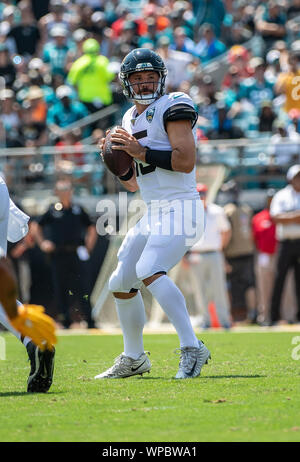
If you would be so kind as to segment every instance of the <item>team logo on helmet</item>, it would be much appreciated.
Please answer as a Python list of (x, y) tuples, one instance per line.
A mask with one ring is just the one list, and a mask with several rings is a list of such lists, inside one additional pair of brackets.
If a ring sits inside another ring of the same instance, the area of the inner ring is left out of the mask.
[(153, 69), (153, 65), (150, 63), (145, 62), (143, 63), (139, 63), (136, 65), (136, 69), (137, 71), (140, 70), (149, 69)]
[(146, 114), (146, 118), (149, 123), (151, 123), (153, 119), (155, 111), (155, 107), (153, 108), (149, 108), (151, 109), (147, 110)]

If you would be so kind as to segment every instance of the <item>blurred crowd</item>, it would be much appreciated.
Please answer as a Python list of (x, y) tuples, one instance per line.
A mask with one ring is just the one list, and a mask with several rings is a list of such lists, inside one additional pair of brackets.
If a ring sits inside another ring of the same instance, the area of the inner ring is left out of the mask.
[[(135, 47), (148, 47), (157, 51), (164, 59), (168, 68), (167, 91), (185, 91), (191, 95), (199, 111), (198, 139), (230, 139), (262, 134), (273, 135), (272, 141), (275, 145), (283, 137), (299, 142), (300, 112), (299, 60), (300, 54), (300, 0), (272, 0), (261, 2), (254, 0), (175, 0), (26, 0), (16, 1), (1, 0), (0, 5), (0, 62), (1, 90), (0, 143), (6, 147), (39, 146), (60, 142), (69, 144), (91, 135), (95, 128), (106, 128), (113, 119), (102, 121), (99, 127), (95, 124), (70, 136), (63, 131), (64, 127), (116, 101), (125, 110), (128, 104), (123, 97), (117, 76), (122, 58)], [(209, 70), (209, 65), (222, 59), (226, 73), (219, 82)]]

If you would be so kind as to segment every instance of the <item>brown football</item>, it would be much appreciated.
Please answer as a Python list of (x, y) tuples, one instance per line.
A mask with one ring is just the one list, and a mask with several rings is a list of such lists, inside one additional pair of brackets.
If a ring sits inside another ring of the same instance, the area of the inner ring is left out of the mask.
[[(112, 145), (111, 136), (117, 128), (122, 128), (119, 126), (115, 126), (107, 135), (104, 143), (102, 155), (105, 163), (108, 169), (115, 175), (119, 177), (125, 175), (129, 169), (132, 164), (133, 158), (123, 150), (116, 150), (112, 149)], [(118, 143), (113, 143), (116, 145)]]

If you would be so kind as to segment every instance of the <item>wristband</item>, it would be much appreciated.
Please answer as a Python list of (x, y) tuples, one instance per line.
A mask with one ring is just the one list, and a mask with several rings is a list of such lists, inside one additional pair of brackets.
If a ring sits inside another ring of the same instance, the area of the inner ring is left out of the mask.
[(123, 181), (127, 181), (131, 179), (134, 173), (133, 169), (132, 165), (125, 175), (119, 177), (119, 179)]
[(161, 168), (172, 171), (173, 170), (171, 162), (172, 155), (172, 151), (156, 150), (146, 148), (145, 161), (149, 164), (153, 166)]

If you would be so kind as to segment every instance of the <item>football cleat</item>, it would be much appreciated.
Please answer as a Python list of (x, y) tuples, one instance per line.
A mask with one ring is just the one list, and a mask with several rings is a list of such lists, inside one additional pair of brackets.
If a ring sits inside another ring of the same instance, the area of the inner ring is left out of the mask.
[(26, 348), (31, 365), (31, 370), (28, 378), (27, 385), (27, 392), (35, 392), (46, 393), (50, 388), (52, 383), (53, 377), (54, 368), (55, 348), (51, 350), (47, 350), (41, 351), (32, 341), (28, 343)]
[(200, 375), (203, 365), (208, 363), (208, 361), (211, 357), (210, 351), (207, 348), (202, 341), (199, 340), (199, 348), (195, 347), (186, 347), (180, 348), (180, 358), (179, 369), (175, 377), (177, 379), (181, 379), (194, 378)]
[(146, 353), (142, 353), (138, 359), (134, 359), (130, 357), (126, 356), (123, 353), (116, 358), (112, 367), (108, 369), (104, 372), (96, 376), (95, 375), (95, 379), (104, 379), (108, 378), (112, 379), (117, 378), (124, 378), (136, 375), (141, 375), (146, 372), (150, 372), (151, 367), (151, 363)]

